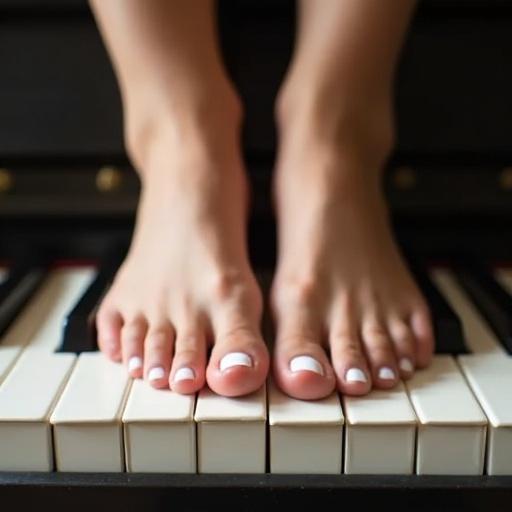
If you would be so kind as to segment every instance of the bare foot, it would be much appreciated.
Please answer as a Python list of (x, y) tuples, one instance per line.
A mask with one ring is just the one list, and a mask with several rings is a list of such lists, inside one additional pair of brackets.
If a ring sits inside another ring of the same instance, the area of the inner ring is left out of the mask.
[(279, 386), (291, 396), (303, 399), (314, 399), (328, 395), (336, 387), (345, 394), (364, 395), (373, 387), (382, 389), (394, 387), (400, 377), (408, 379), (416, 368), (428, 365), (433, 349), (433, 341), (428, 310), (423, 299), (405, 266), (391, 235), (386, 208), (379, 189), (378, 171), (383, 162), (349, 144), (344, 146), (336, 139), (322, 138), (322, 130), (313, 129), (313, 123), (304, 123), (304, 130), (297, 125), (283, 139), (277, 170), (275, 191), (279, 224), (279, 250), (278, 267), (272, 290), (272, 300), (277, 329), (274, 359), (274, 376)]
[[(223, 137), (223, 133), (230, 133), (225, 119), (222, 125), (207, 128), (208, 122), (183, 124), (177, 129), (151, 131), (152, 135), (137, 154), (143, 185), (135, 232), (129, 253), (101, 306), (97, 318), (99, 347), (113, 360), (122, 360), (131, 376), (147, 378), (155, 388), (170, 387), (180, 393), (194, 393), (206, 383), (217, 393), (229, 396), (246, 394), (259, 388), (265, 380), (269, 366), (267, 350), (260, 333), (261, 295), (248, 261), (245, 229), (247, 205), (246, 182), (234, 136)], [(213, 347), (208, 361), (208, 346)]]

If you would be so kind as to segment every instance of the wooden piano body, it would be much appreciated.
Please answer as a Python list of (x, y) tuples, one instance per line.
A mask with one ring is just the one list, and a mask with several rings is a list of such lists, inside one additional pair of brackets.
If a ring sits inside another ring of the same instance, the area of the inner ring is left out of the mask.
[[(120, 101), (112, 72), (85, 1), (79, 0), (0, 0), (0, 261), (10, 264), (31, 255), (46, 261), (98, 262), (114, 247), (125, 247), (129, 240), (139, 184), (126, 159), (122, 146)], [(512, 262), (512, 81), (512, 8), (506, 0), (426, 0), (420, 4), (404, 53), (397, 82), (398, 146), (386, 172), (385, 184), (401, 244), (414, 261), (457, 264), (472, 259), (489, 268)], [(512, 503), (512, 476), (413, 475), (211, 474), (72, 473), (0, 472), (0, 506), (69, 508), (88, 510), (92, 507), (161, 509), (176, 506), (192, 510), (226, 509), (257, 510), (270, 505), (300, 509), (315, 507), (381, 507), (414, 510), (504, 510)], [(255, 208), (251, 222), (251, 254), (257, 268), (272, 269), (275, 247), (274, 230), (268, 193), (275, 143), (272, 121), (272, 98), (289, 58), (293, 29), (293, 2), (250, 1), (219, 4), (223, 41), (228, 66), (244, 97), (248, 111), (244, 144), (255, 195)]]

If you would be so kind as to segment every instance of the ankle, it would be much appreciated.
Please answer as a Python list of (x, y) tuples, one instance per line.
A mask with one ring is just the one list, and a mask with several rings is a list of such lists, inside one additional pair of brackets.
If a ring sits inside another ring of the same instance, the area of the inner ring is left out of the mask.
[(341, 90), (335, 93), (305, 88), (298, 89), (286, 84), (278, 95), (275, 108), (275, 115), (282, 147), (304, 146), (305, 141), (312, 141), (316, 144), (343, 154), (350, 159), (364, 163), (369, 166), (381, 167), (388, 158), (394, 146), (394, 131), (391, 101), (384, 98), (368, 98), (360, 99), (358, 95), (347, 94)]
[(243, 115), (243, 108), (239, 98), (232, 90), (224, 90), (216, 95), (212, 92), (209, 98), (184, 98), (176, 104), (169, 99), (165, 101), (157, 101), (153, 99), (133, 101), (125, 107), (125, 143), (128, 154), (140, 174), (144, 173), (155, 147), (166, 146), (169, 155), (182, 152), (184, 148), (190, 149), (199, 154), (207, 153), (211, 159), (220, 160), (228, 155), (233, 156), (238, 146)]

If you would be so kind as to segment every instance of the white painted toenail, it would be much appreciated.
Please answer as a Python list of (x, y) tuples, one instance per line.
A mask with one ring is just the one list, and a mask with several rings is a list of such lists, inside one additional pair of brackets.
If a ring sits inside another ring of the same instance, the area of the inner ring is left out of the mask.
[(154, 367), (149, 371), (148, 378), (151, 381), (162, 379), (164, 377), (165, 373), (164, 369), (161, 367)]
[(226, 354), (221, 360), (219, 366), (221, 371), (225, 371), (225, 370), (235, 366), (241, 366), (252, 367), (252, 360), (250, 356), (244, 353), (240, 352), (234, 352)]
[(193, 370), (193, 369), (187, 367), (183, 367), (179, 369), (175, 372), (174, 378), (174, 382), (177, 382), (185, 380), (191, 380), (195, 379), (195, 374)]
[(414, 367), (410, 359), (404, 357), (400, 360), (399, 365), (400, 369), (405, 372), (410, 373), (414, 371)]
[(347, 382), (360, 382), (365, 383), (367, 382), (367, 378), (364, 372), (358, 368), (350, 368), (346, 373), (346, 374), (345, 378)]
[(303, 355), (293, 358), (290, 362), (290, 372), (309, 371), (322, 375), (324, 374), (322, 365), (315, 359), (310, 356)]
[(138, 369), (142, 367), (143, 362), (141, 358), (137, 356), (134, 356), (129, 359), (128, 364), (128, 371), (131, 372)]
[(378, 374), (379, 379), (384, 380), (395, 380), (396, 376), (395, 377), (395, 373), (391, 368), (387, 367), (381, 367)]

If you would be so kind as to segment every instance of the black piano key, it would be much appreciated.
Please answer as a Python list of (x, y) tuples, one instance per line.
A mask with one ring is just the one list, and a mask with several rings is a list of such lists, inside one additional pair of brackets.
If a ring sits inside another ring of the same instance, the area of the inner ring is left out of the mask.
[(122, 260), (123, 252), (116, 250), (106, 258), (94, 280), (80, 299), (67, 316), (64, 323), (63, 334), (62, 340), (58, 352), (73, 352), (78, 353), (97, 350), (97, 338), (95, 324), (95, 316), (97, 308), (103, 296), (109, 287), (114, 275)]
[(45, 278), (47, 271), (46, 265), (42, 263), (38, 264), (28, 263), (18, 263), (9, 272), (6, 280), (0, 286), (0, 335), (3, 334), (21, 311)]
[(477, 261), (466, 259), (454, 263), (453, 268), (454, 273), (458, 281), (467, 294), (494, 331), (500, 342), (510, 355), (512, 353), (512, 298), (510, 295), (493, 276), (489, 270), (484, 265)]
[(453, 309), (432, 281), (423, 266), (417, 263), (410, 263), (410, 268), (417, 282), (430, 309), (435, 339), (435, 352), (438, 354), (465, 354), (469, 352), (466, 345), (462, 323)]

